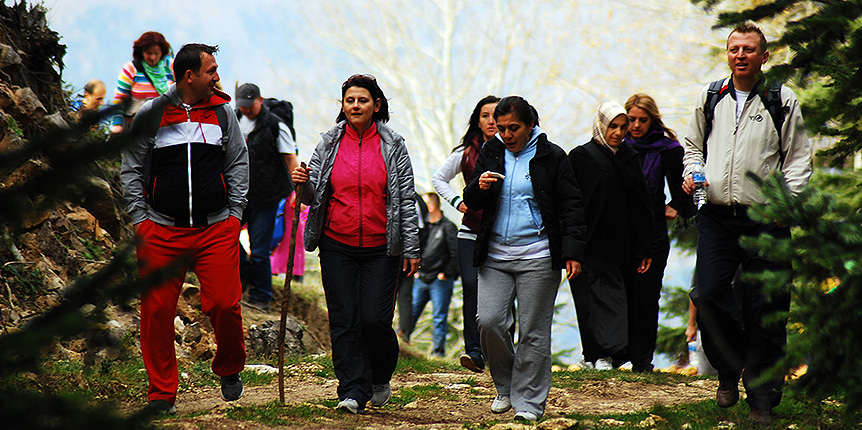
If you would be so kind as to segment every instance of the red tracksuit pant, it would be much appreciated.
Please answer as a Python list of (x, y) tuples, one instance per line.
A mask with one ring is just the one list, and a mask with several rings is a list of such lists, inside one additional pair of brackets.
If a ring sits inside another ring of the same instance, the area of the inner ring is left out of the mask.
[(149, 220), (142, 222), (137, 231), (138, 238), (137, 253), (139, 264), (139, 275), (142, 279), (156, 270), (174, 265), (175, 269), (164, 282), (154, 286), (141, 296), (141, 349), (149, 380), (148, 401), (164, 400), (175, 404), (178, 385), (178, 371), (174, 344), (175, 334), (174, 323), (178, 299), (187, 269), (194, 271), (200, 281), (202, 310), (210, 319), (217, 342), (217, 350), (211, 366), (215, 375), (226, 376), (240, 372), (244, 366), (246, 355), (240, 305), (241, 287), (239, 272), (239, 239), (240, 223), (234, 216), (226, 220), (206, 227), (183, 228), (160, 225)]

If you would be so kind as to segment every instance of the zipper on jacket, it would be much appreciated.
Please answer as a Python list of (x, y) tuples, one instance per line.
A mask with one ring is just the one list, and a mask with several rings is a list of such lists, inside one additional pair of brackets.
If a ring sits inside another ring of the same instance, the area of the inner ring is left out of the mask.
[[(731, 147), (730, 162), (730, 168), (728, 182), (728, 197), (729, 203), (732, 208), (735, 204), (734, 200), (733, 179), (735, 171), (735, 152), (738, 140), (738, 135), (740, 123), (745, 117), (747, 106), (749, 99), (746, 99), (743, 103), (743, 107), (738, 120), (735, 124), (733, 135), (733, 143)], [(736, 100), (737, 104), (741, 101)], [(734, 210), (733, 208), (735, 216), (735, 207)]]
[[(513, 195), (512, 195), (514, 180), (509, 182), (509, 189), (507, 195), (507, 199), (509, 200), (506, 227), (505, 237), (504, 242), (508, 245), (511, 241), (509, 233), (510, 224), (512, 219), (513, 201)], [(512, 173), (513, 174), (517, 172), (519, 156), (514, 156), (515, 162), (513, 166)], [(505, 153), (504, 155), (504, 171), (505, 169)]]
[(358, 144), (359, 150), (359, 157), (357, 180), (358, 189), (357, 190), (359, 206), (359, 242), (360, 246), (364, 246), (363, 233), (363, 225), (364, 221), (363, 216), (362, 185), (362, 148), (361, 146), (363, 137), (364, 136), (360, 135)]
[(542, 233), (544, 229), (544, 225), (540, 224), (536, 216), (531, 203), (533, 199), (527, 199), (527, 204), (532, 220), (534, 223), (537, 229), (537, 236), (541, 236)]
[[(189, 140), (186, 145), (187, 149), (187, 167), (188, 185), (189, 225), (190, 227), (194, 227), (193, 216), (193, 203), (192, 180), (192, 164), (191, 143)], [(192, 107), (184, 102), (179, 105), (185, 109), (187, 116), (187, 122), (191, 123), (190, 112)]]

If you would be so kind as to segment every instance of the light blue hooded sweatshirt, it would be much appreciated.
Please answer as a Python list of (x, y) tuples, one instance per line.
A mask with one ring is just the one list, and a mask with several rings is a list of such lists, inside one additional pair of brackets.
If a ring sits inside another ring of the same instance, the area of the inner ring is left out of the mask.
[(491, 240), (503, 245), (514, 246), (522, 246), (532, 244), (542, 240), (547, 240), (547, 236), (538, 204), (534, 199), (532, 182), (530, 177), (529, 164), (536, 152), (538, 136), (546, 133), (535, 125), (529, 140), (523, 149), (517, 153), (505, 150), (505, 176), (499, 201), (499, 209), (491, 233)]

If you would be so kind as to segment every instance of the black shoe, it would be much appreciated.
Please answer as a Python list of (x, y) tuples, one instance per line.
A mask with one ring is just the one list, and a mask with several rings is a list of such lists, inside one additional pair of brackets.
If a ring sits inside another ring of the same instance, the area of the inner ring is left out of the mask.
[(716, 401), (719, 407), (726, 408), (732, 407), (737, 403), (739, 399), (738, 380), (720, 380), (716, 395)]
[(251, 299), (243, 303), (247, 305), (247, 306), (265, 313), (269, 313), (271, 309), (271, 302), (264, 302)]
[(149, 402), (143, 409), (143, 413), (150, 416), (169, 415), (176, 414), (177, 411), (174, 405), (165, 400), (154, 400)]
[(637, 373), (649, 373), (653, 372), (654, 368), (654, 367), (651, 363), (646, 365), (640, 364), (636, 365), (634, 363), (632, 367), (632, 372)]
[(464, 367), (474, 372), (478, 373), (482, 373), (484, 369), (485, 365), (484, 361), (481, 354), (472, 353), (470, 354), (465, 354), (461, 355), (460, 360), (460, 364)]
[(761, 425), (766, 425), (771, 424), (774, 415), (770, 412), (759, 409), (750, 409), (750, 419), (755, 422)]
[(241, 379), (239, 373), (221, 377), (221, 396), (224, 401), (232, 401), (237, 400), (243, 396), (243, 384)]

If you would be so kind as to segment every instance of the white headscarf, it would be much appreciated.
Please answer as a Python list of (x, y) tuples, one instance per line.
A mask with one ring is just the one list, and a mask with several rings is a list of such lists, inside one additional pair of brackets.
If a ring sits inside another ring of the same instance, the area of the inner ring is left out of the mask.
[(626, 115), (625, 109), (619, 104), (615, 102), (604, 102), (597, 110), (593, 123), (592, 133), (593, 137), (597, 142), (606, 147), (615, 153), (617, 149), (609, 145), (605, 137), (610, 123), (619, 115)]

